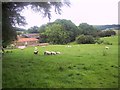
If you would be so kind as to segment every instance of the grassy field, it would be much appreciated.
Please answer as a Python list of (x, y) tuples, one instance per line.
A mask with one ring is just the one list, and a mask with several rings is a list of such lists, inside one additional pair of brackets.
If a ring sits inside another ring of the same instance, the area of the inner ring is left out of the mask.
[[(104, 44), (98, 45), (100, 44), (94, 44), (76, 45), (72, 45), (72, 48), (66, 47), (68, 45), (50, 45), (46, 47), (38, 47), (39, 51), (39, 55), (33, 55), (34, 47), (29, 47), (23, 50), (17, 49), (13, 49), (13, 53), (7, 53), (3, 55), (3, 62), (2, 60), (3, 66), (3, 72), (2, 76), (3, 80), (3, 88), (54, 88), (117, 88), (118, 86), (118, 69), (120, 66), (118, 66), (118, 44), (117, 46), (118, 40), (116, 35), (115, 37), (103, 38), (103, 40), (113, 43), (113, 45), (107, 45), (107, 46), (111, 47), (107, 50), (105, 50), (105, 46)], [(60, 51), (62, 55), (45, 55), (42, 53), (46, 50), (51, 51)]]

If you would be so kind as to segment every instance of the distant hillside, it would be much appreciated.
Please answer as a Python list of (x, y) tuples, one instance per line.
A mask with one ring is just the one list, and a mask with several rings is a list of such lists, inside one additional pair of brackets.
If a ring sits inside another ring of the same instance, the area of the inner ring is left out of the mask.
[(120, 25), (112, 24), (114, 25), (92, 25), (95, 27), (99, 30), (119, 30), (120, 29)]

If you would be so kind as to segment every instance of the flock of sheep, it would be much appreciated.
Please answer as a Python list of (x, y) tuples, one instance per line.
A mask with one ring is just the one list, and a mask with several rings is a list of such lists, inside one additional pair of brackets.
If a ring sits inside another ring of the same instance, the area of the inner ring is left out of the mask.
[[(50, 51), (46, 51), (45, 50), (44, 55), (51, 55), (62, 54), (60, 52)], [(34, 54), (38, 54), (38, 50), (37, 47), (35, 47), (34, 52)]]
[[(61, 54), (61, 52), (56, 51), (58, 52), (52, 51), (46, 51), (45, 50), (44, 55), (52, 55)], [(38, 49), (39, 48), (35, 47), (34, 52), (34, 54), (38, 54)], [(27, 47), (25, 46), (21, 46), (17, 47), (20, 48), (22, 50)], [(109, 47), (107, 46), (105, 46), (105, 49), (109, 49)], [(67, 47), (71, 47), (69, 44)]]
[[(50, 51), (46, 51), (45, 50), (44, 55), (52, 55), (61, 54), (61, 52)], [(39, 52), (37, 47), (35, 47), (34, 50), (34, 54), (38, 54), (38, 52)], [(18, 46), (18, 48), (22, 50), (26, 48), (26, 46)]]
[(49, 51), (45, 51), (44, 54), (45, 55), (51, 55), (62, 54), (59, 52)]
[[(52, 51), (44, 51), (44, 55), (52, 55), (61, 54), (61, 52), (57, 51), (58, 52)], [(38, 54), (38, 52), (39, 52), (37, 47), (35, 47), (34, 50), (34, 54)], [(18, 46), (17, 48), (21, 49), (22, 50), (23, 50), (27, 47), (25, 46)], [(64, 47), (68, 47), (71, 48), (73, 46), (70, 45), (68, 45)], [(105, 49), (108, 50), (110, 48), (107, 46), (105, 46)], [(46, 46), (41, 46), (44, 47)], [(13, 45), (12, 46), (13, 48)], [(2, 49), (2, 51), (3, 51), (3, 50)]]

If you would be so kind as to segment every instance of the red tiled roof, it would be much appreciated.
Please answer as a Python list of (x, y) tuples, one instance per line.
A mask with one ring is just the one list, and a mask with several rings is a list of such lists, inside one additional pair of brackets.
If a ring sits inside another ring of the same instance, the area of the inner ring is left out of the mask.
[(34, 38), (18, 38), (17, 42), (23, 42), (34, 41), (38, 41), (38, 39)]

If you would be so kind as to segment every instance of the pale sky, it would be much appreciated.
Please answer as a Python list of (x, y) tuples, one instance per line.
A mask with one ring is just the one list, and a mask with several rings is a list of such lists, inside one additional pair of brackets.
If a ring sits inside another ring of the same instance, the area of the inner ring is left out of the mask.
[[(62, 14), (60, 15), (55, 14), (54, 10), (50, 10), (52, 11), (52, 17), (50, 22), (52, 22), (56, 20), (57, 19), (65, 19), (70, 20), (78, 26), (81, 23), (87, 23), (91, 25), (99, 25), (114, 24), (118, 24), (118, 3), (120, 0), (70, 0), (71, 4), (71, 7), (62, 7)], [(49, 22), (49, 20), (46, 16), (46, 18), (42, 18), (42, 15), (40, 13), (36, 13), (29, 8), (29, 9), (25, 9), (22, 13), (23, 17), (24, 15), (28, 24), (24, 27), (21, 27), (27, 29), (33, 26), (38, 26), (38, 27)]]

